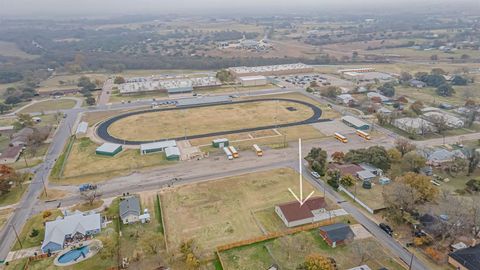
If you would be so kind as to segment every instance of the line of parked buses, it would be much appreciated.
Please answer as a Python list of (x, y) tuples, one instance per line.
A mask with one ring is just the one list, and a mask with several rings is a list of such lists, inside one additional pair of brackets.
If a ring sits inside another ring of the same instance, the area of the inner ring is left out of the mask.
[[(361, 137), (366, 140), (370, 140), (371, 138), (369, 134), (365, 132), (360, 130), (356, 130), (355, 134)], [(335, 132), (334, 135), (335, 138), (343, 143), (347, 143), (348, 141), (347, 137), (339, 133)]]
[[(223, 150), (227, 156), (228, 160), (232, 160), (239, 157), (239, 154), (235, 147), (231, 146), (225, 146), (227, 147), (223, 147)], [(263, 156), (263, 152), (261, 148), (256, 144), (254, 144), (253, 147), (254, 150), (259, 157)]]

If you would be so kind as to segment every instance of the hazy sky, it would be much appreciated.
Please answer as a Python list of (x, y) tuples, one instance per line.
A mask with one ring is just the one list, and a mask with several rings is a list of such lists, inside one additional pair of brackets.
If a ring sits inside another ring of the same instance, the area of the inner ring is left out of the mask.
[(382, 10), (390, 10), (403, 7), (406, 11), (421, 8), (441, 5), (457, 7), (462, 6), (469, 6), (466, 10), (480, 10), (480, 0), (0, 0), (0, 15), (7, 16), (24, 15), (42, 16), (53, 15), (65, 16), (74, 15), (90, 15), (94, 16), (101, 15), (121, 15), (144, 14), (186, 13), (190, 14), (199, 13), (219, 13), (223, 12), (234, 13), (251, 13), (257, 15), (263, 12), (270, 14), (275, 12), (317, 11), (345, 8), (352, 12), (359, 8), (364, 11), (369, 9)]

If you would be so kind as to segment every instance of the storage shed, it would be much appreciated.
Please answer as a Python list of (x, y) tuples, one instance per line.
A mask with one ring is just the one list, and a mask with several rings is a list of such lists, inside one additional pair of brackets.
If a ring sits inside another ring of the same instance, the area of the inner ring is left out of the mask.
[(214, 139), (212, 142), (212, 146), (216, 148), (222, 148), (228, 146), (229, 146), (229, 140), (225, 138), (222, 138), (218, 139)]
[(85, 137), (88, 129), (88, 123), (86, 122), (81, 122), (77, 127), (76, 132), (75, 134), (76, 138), (80, 138)]
[(96, 148), (96, 153), (97, 155), (114, 156), (118, 153), (122, 151), (122, 145), (110, 143), (105, 143), (100, 146)]
[(180, 158), (180, 152), (178, 147), (167, 147), (169, 148), (165, 148), (166, 159), (169, 160), (179, 160)]
[(356, 129), (361, 130), (368, 130), (370, 127), (371, 126), (367, 123), (355, 117), (351, 116), (343, 116), (342, 119), (343, 122), (347, 125)]
[(140, 147), (140, 153), (143, 155), (150, 153), (159, 152), (164, 151), (166, 148), (171, 147), (176, 147), (177, 145), (175, 140), (166, 140), (168, 141), (152, 142), (154, 143), (141, 144)]

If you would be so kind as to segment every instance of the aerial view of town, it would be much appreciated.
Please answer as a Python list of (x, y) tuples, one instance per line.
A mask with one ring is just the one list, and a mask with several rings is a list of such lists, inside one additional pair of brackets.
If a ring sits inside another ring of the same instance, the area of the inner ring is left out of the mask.
[(344, 270), (480, 270), (480, 0), (324, 0), (198, 1), (104, 0), (4, 0), (0, 5), (0, 270)]

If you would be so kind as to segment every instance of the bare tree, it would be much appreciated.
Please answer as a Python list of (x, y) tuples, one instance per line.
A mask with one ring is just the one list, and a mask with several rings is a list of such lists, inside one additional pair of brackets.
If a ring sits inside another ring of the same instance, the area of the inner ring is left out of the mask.
[(101, 195), (98, 191), (97, 193), (97, 189), (93, 189), (95, 190), (90, 190), (82, 191), (80, 195), (81, 195), (82, 199), (84, 199), (86, 203), (87, 203), (91, 206), (92, 206), (95, 200), (101, 197)]
[(402, 157), (407, 153), (412, 151), (416, 149), (416, 148), (415, 144), (411, 143), (410, 140), (400, 137), (395, 140), (395, 148), (401, 153)]
[(439, 201), (438, 205), (431, 206), (431, 213), (436, 211), (440, 213), (441, 217), (436, 227), (435, 228), (437, 233), (441, 236), (441, 240), (439, 244), (443, 244), (446, 241), (453, 242), (456, 238), (470, 229), (472, 225), (470, 217), (471, 213), (470, 213), (467, 200), (461, 197), (450, 195), (452, 194), (444, 194)]
[(443, 132), (449, 128), (447, 118), (443, 115), (434, 115), (430, 117), (429, 116), (429, 120), (433, 125), (436, 129), (438, 133), (443, 134)]

